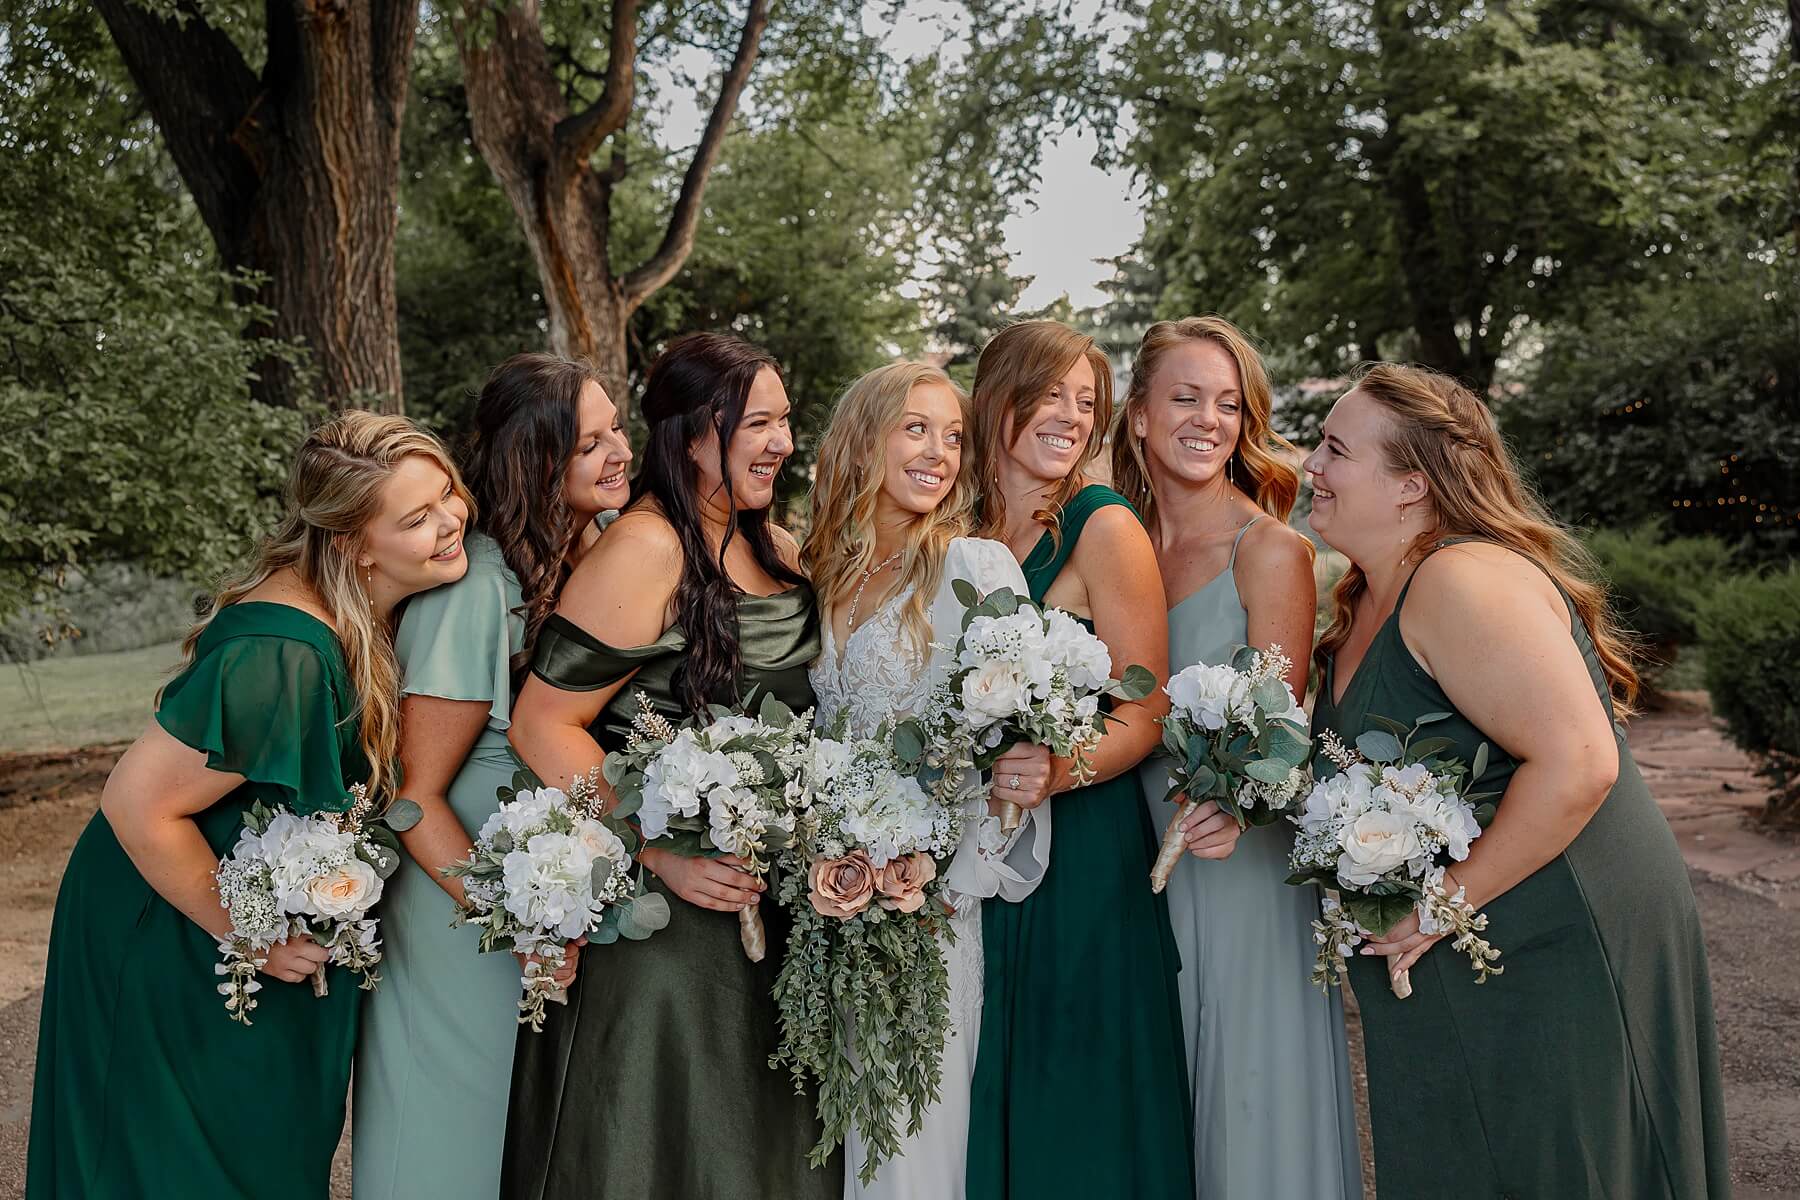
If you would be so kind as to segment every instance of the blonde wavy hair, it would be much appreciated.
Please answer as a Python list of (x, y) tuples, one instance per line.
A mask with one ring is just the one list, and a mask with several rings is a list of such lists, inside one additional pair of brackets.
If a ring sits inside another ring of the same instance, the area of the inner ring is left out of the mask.
[(311, 431), (298, 448), (286, 487), (286, 510), (277, 527), (261, 540), (247, 569), (221, 586), (207, 612), (182, 642), (183, 669), (192, 664), (200, 637), (220, 611), (238, 602), (280, 570), (292, 568), (330, 615), (356, 695), (360, 745), (372, 769), (367, 785), (374, 794), (395, 783), (400, 723), (399, 670), (389, 627), (375, 618), (358, 564), (362, 530), (382, 509), (382, 489), (401, 461), (416, 454), (429, 459), (449, 476), (453, 488), (475, 516), (473, 502), (445, 448), (435, 437), (403, 417), (350, 410)]
[(1002, 444), (1007, 416), (1013, 418), (1012, 442), (1016, 443), (1048, 393), (1079, 358), (1087, 358), (1096, 379), (1095, 425), (1078, 463), (1034, 519), (1059, 535), (1059, 512), (1087, 482), (1085, 468), (1099, 456), (1112, 421), (1114, 400), (1111, 364), (1093, 338), (1053, 320), (1019, 322), (1001, 331), (987, 343), (978, 359), (972, 397), (975, 460), (974, 480), (980, 499), (979, 536), (1001, 537), (1006, 523), (1005, 503), (998, 484), (999, 457), (1011, 446)]
[[(970, 422), (968, 397), (940, 368), (905, 359), (872, 371), (854, 381), (837, 401), (817, 453), (810, 530), (802, 552), (802, 563), (825, 614), (859, 585), (865, 572), (876, 566), (874, 516), (885, 473), (885, 441), (901, 425), (910, 393), (923, 383), (947, 386), (957, 398), (966, 428)], [(928, 608), (939, 586), (949, 542), (968, 533), (973, 522), (976, 493), (966, 440), (962, 463), (947, 496), (930, 512), (919, 516), (909, 527), (900, 563), (901, 586), (913, 589), (903, 609), (903, 624), (919, 661), (928, 657), (931, 638)]]
[(1263, 359), (1248, 337), (1236, 326), (1217, 314), (1156, 322), (1148, 328), (1139, 346), (1123, 404), (1113, 430), (1111, 456), (1112, 486), (1135, 506), (1147, 525), (1154, 525), (1154, 498), (1143, 442), (1131, 434), (1131, 420), (1148, 403), (1150, 383), (1169, 351), (1191, 341), (1212, 341), (1226, 351), (1236, 363), (1244, 405), (1238, 441), (1229, 461), (1233, 482), (1257, 505), (1283, 523), (1288, 519), (1299, 493), (1300, 474), (1292, 459), (1299, 457), (1295, 447), (1271, 427), (1272, 391)]
[[(1640, 685), (1631, 660), (1630, 639), (1616, 626), (1598, 568), (1582, 544), (1554, 519), (1521, 475), (1488, 408), (1470, 390), (1448, 376), (1418, 367), (1380, 363), (1366, 367), (1353, 386), (1388, 412), (1391, 434), (1383, 449), (1388, 469), (1396, 473), (1417, 471), (1429, 481), (1432, 521), (1412, 540), (1406, 557), (1419, 559), (1442, 538), (1467, 536), (1499, 544), (1534, 562), (1567, 594), (1593, 643), (1620, 715), (1629, 715)], [(1321, 637), (1314, 655), (1321, 669), (1348, 637), (1354, 605), (1367, 587), (1363, 572), (1352, 563), (1332, 592), (1333, 617)]]

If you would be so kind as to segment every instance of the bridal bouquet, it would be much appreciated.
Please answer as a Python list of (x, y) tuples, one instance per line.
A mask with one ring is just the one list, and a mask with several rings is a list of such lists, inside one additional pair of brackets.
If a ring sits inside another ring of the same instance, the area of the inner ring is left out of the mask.
[[(607, 757), (604, 770), (619, 799), (616, 816), (637, 816), (645, 842), (687, 856), (738, 855), (755, 878), (765, 879), (775, 855), (792, 841), (802, 787), (795, 774), (811, 735), (810, 715), (797, 715), (773, 695), (765, 695), (755, 717), (713, 705), (709, 723), (678, 727), (658, 713), (641, 691), (628, 747)], [(766, 956), (766, 935), (758, 906), (739, 911), (741, 942), (750, 961), (759, 962)]]
[[(952, 779), (963, 766), (987, 770), (1008, 746), (1022, 742), (1044, 745), (1056, 756), (1072, 759), (1078, 785), (1093, 777), (1087, 757), (1104, 732), (1106, 718), (1100, 710), (1101, 696), (1138, 701), (1156, 686), (1153, 674), (1141, 666), (1130, 666), (1119, 680), (1110, 679), (1112, 664), (1107, 645), (1062, 609), (1046, 608), (1003, 587), (983, 597), (969, 581), (957, 579), (951, 587), (966, 611), (948, 677), (929, 697), (920, 716), (902, 724), (896, 736), (903, 758), (943, 769), (942, 779)], [(1008, 834), (1020, 824), (1019, 808), (1007, 803), (1001, 815), (1002, 830)]]
[(553, 979), (563, 963), (566, 947), (584, 936), (603, 945), (624, 938), (642, 940), (666, 925), (670, 914), (664, 897), (645, 891), (632, 874), (631, 829), (603, 814), (593, 771), (572, 781), (569, 791), (541, 786), (526, 772), (515, 778), (514, 789), (500, 789), (500, 805), (483, 825), (467, 858), (444, 869), (445, 875), (463, 878), (467, 906), (458, 910), (456, 923), (479, 925), (481, 951), (510, 950), (528, 958), (521, 980), (520, 1021), (541, 1032), (546, 1002), (567, 1003), (567, 994)]
[(872, 1180), (880, 1163), (898, 1152), (901, 1126), (915, 1134), (941, 1086), (943, 1053), (949, 1022), (949, 976), (938, 935), (949, 933), (938, 863), (951, 857), (961, 836), (959, 807), (941, 801), (903, 768), (884, 728), (868, 739), (845, 739), (840, 728), (811, 742), (801, 772), (805, 797), (777, 897), (794, 919), (786, 956), (775, 987), (783, 1037), (770, 1065), (789, 1069), (798, 1090), (815, 1080), (823, 1132), (809, 1159), (822, 1166), (854, 1123), (868, 1146), (861, 1180)]
[[(423, 813), (410, 800), (396, 799), (378, 816), (363, 784), (351, 788), (352, 805), (342, 813), (323, 812), (303, 817), (256, 802), (244, 814), (244, 827), (233, 850), (214, 871), (221, 904), (229, 913), (233, 935), (218, 942), (223, 961), (215, 966), (230, 1018), (248, 1026), (262, 984), (256, 977), (273, 945), (293, 936), (308, 935), (330, 952), (329, 964), (341, 965), (360, 975), (362, 989), (372, 989), (380, 980), (374, 969), (381, 957), (376, 918), (368, 915), (400, 861), (397, 833), (413, 827)], [(311, 976), (315, 996), (328, 994), (324, 964)]]
[(1180, 825), (1208, 798), (1236, 820), (1240, 829), (1271, 823), (1298, 800), (1307, 783), (1306, 765), (1311, 756), (1307, 715), (1284, 680), (1292, 664), (1277, 645), (1267, 651), (1238, 647), (1229, 665), (1194, 664), (1175, 675), (1164, 688), (1171, 699), (1171, 713), (1162, 719), (1162, 752), (1174, 761), (1167, 799), (1185, 798), (1166, 830), (1151, 876), (1152, 892), (1162, 892), (1184, 848)]
[[(1313, 924), (1320, 950), (1312, 979), (1324, 989), (1338, 981), (1343, 961), (1365, 937), (1386, 935), (1408, 912), (1418, 911), (1421, 932), (1454, 934), (1453, 947), (1467, 955), (1479, 983), (1504, 971), (1494, 963), (1501, 953), (1481, 937), (1488, 919), (1465, 901), (1461, 887), (1451, 894), (1443, 884), (1446, 863), (1466, 859), (1471, 843), (1494, 816), (1493, 793), (1472, 793), (1467, 788), (1487, 767), (1488, 747), (1480, 746), (1470, 767), (1441, 755), (1453, 744), (1446, 738), (1417, 738), (1420, 729), (1449, 715), (1429, 713), (1411, 728), (1377, 717), (1378, 728), (1361, 734), (1353, 751), (1328, 730), (1321, 739), (1321, 750), (1341, 770), (1317, 782), (1291, 820), (1300, 828), (1291, 857), (1291, 884), (1317, 883), (1326, 888), (1321, 920)], [(1407, 971), (1392, 978), (1393, 991), (1403, 999), (1412, 992)]]

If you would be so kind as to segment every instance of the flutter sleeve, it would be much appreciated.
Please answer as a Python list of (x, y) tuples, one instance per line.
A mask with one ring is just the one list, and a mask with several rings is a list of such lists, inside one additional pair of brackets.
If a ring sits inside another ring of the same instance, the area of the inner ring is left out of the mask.
[(236, 636), (205, 648), (196, 661), (166, 686), (155, 716), (159, 724), (179, 741), (206, 754), (208, 769), (235, 774), (274, 790), (280, 803), (301, 815), (346, 809), (350, 804), (340, 756), (338, 729), (340, 717), (327, 666), (319, 650), (306, 642), (278, 636)]
[(504, 731), (510, 724), (511, 685), (510, 658), (523, 633), (523, 619), (512, 611), (515, 603), (504, 572), (473, 560), (468, 574), (460, 581), (419, 594), (407, 603), (396, 637), (396, 652), (402, 672), (402, 693), (487, 704), (491, 728)]

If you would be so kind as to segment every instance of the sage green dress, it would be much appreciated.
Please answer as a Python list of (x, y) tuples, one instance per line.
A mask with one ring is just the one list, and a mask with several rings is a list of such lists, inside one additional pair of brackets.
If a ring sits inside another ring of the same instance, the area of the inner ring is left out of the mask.
[[(454, 902), (417, 862), (403, 854), (401, 869), (388, 880), (379, 909), (384, 945), (381, 987), (365, 999), (355, 1063), (353, 1183), (356, 1200), (491, 1200), (498, 1193), (520, 989), (520, 969), (510, 952), (480, 953), (474, 926), (451, 927)], [(510, 785), (519, 767), (507, 742), (511, 699), (510, 658), (523, 643), (520, 588), (495, 541), (474, 532), (464, 540), (469, 565), (463, 579), (416, 596), (407, 603), (395, 639), (404, 693), (484, 704), (488, 720), (448, 791), (449, 806), (472, 837), (497, 807), (499, 789)]]
[[(361, 990), (342, 968), (329, 968), (329, 995), (316, 999), (309, 984), (288, 984), (263, 974), (249, 1028), (228, 1018), (214, 968), (220, 960), (215, 939), (155, 892), (131, 863), (102, 812), (95, 814), (75, 846), (58, 891), (40, 1023), (26, 1187), (28, 1200), (148, 1196), (317, 1200), (327, 1193), (330, 1164), (343, 1123)], [(206, 766), (247, 780), (194, 819), (211, 849), (222, 856), (238, 841), (243, 811), (255, 801), (305, 814), (348, 808), (348, 787), (369, 774), (357, 740), (356, 699), (334, 631), (300, 609), (276, 603), (242, 602), (222, 608), (201, 635), (192, 664), (167, 685), (154, 717), (170, 735), (206, 755)]]
[[(1341, 996), (1321, 993), (1308, 976), (1316, 953), (1311, 923), (1319, 917), (1318, 889), (1286, 886), (1293, 835), (1288, 821), (1247, 829), (1230, 857), (1215, 862), (1184, 856), (1174, 869), (1166, 891), (1182, 967), (1179, 982), (1193, 1104), (1197, 1200), (1230, 1200), (1237, 1197), (1303, 1197), (1307, 1200), (1351, 1200), (1362, 1196), (1361, 1169)], [(1169, 609), (1170, 674), (1197, 663), (1226, 664), (1248, 638), (1248, 617), (1237, 588), (1234, 565), (1243, 536), (1260, 517), (1240, 529), (1225, 571)], [(1178, 809), (1165, 798), (1170, 785), (1166, 758), (1148, 759), (1138, 772), (1154, 829), (1165, 831)]]
[[(670, 925), (644, 941), (590, 947), (582, 954), (567, 1006), (551, 1005), (541, 1034), (519, 1028), (501, 1194), (509, 1200), (758, 1200), (840, 1200), (843, 1184), (841, 1152), (822, 1169), (808, 1168), (807, 1155), (821, 1134), (812, 1093), (796, 1093), (788, 1075), (768, 1065), (780, 1037), (773, 992), (789, 930), (779, 905), (762, 904), (769, 952), (760, 964), (745, 958), (736, 914), (703, 909), (680, 900), (649, 874), (650, 885), (670, 897)], [(540, 635), (532, 671), (547, 683), (568, 691), (597, 690), (637, 671), (589, 728), (604, 750), (622, 747), (640, 690), (672, 721), (686, 716), (672, 682), (687, 642), (677, 627), (641, 648), (614, 648), (560, 617), (552, 617)], [(805, 585), (767, 597), (741, 596), (737, 608), (743, 687), (773, 694), (799, 712), (813, 705), (807, 666), (820, 654), (821, 637), (815, 595)]]
[[(1179, 965), (1165, 897), (1151, 894), (1148, 878), (1157, 839), (1134, 771), (1108, 781), (1058, 795), (1051, 801), (1056, 829), (1046, 876), (1036, 891), (1022, 901), (984, 900), (985, 1001), (972, 1094), (967, 1175), (967, 1200), (1091, 1200), (1095, 1197), (1130, 1197), (1134, 1200), (1190, 1200), (1194, 1193), (1192, 1120), (1177, 982)], [(1106, 505), (1130, 505), (1115, 492), (1095, 484), (1080, 491), (1060, 513), (1060, 545), (1048, 532), (1022, 564), (1033, 598), (1041, 601), (1077, 546), (1088, 517)]]
[[(1564, 852), (1484, 908), (1504, 973), (1477, 987), (1467, 961), (1446, 939), (1433, 946), (1411, 970), (1413, 994), (1403, 1001), (1392, 995), (1383, 959), (1357, 954), (1350, 964), (1365, 1036), (1378, 1195), (1384, 1200), (1614, 1197), (1635, 1200), (1696, 1200), (1729, 1196), (1724, 1112), (1707, 963), (1695, 902), (1683, 860), (1620, 731), (1618, 781), (1593, 817)], [(1451, 755), (1468, 764), (1484, 742), (1492, 757), (1475, 790), (1503, 792), (1518, 763), (1459, 712), (1412, 656), (1398, 627), (1410, 580), (1338, 702), (1331, 670), (1313, 716), (1314, 732), (1333, 731), (1349, 744), (1380, 716), (1409, 724), (1428, 712), (1451, 712), (1430, 734), (1453, 739)], [(1571, 632), (1587, 663), (1599, 703), (1612, 712), (1609, 690), (1588, 632), (1570, 606)]]

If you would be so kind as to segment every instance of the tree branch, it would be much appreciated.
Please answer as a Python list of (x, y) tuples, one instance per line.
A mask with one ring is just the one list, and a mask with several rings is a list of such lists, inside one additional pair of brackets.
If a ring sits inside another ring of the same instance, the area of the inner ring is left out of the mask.
[(96, 5), (207, 226), (228, 262), (245, 237), (243, 223), (262, 171), (261, 141), (272, 132), (263, 125), (275, 119), (273, 107), (262, 103), (261, 84), (227, 36), (206, 21), (195, 0), (182, 0), (173, 16), (159, 16), (131, 0), (96, 0)]
[(638, 0), (613, 0), (609, 52), (604, 85), (599, 100), (587, 109), (558, 123), (554, 135), (558, 151), (570, 166), (585, 163), (605, 139), (625, 126), (634, 98)]
[(652, 256), (623, 278), (622, 289), (628, 312), (675, 276), (692, 249), (701, 210), (702, 196), (741, 94), (755, 63), (761, 35), (768, 21), (769, 0), (751, 0), (735, 57), (722, 79), (720, 89), (699, 145), (687, 170), (664, 237)]

